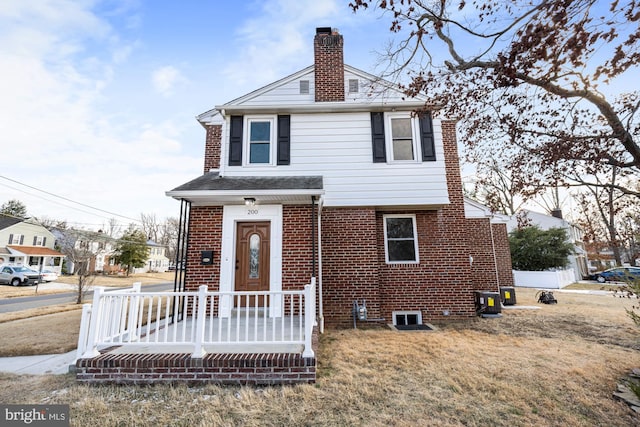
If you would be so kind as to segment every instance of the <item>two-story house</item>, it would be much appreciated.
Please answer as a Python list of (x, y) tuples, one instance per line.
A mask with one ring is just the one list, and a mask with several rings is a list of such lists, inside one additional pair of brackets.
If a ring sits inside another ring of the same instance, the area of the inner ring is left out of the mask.
[(38, 271), (46, 269), (61, 274), (62, 259), (66, 256), (54, 249), (55, 237), (51, 232), (34, 220), (18, 218), (0, 214), (0, 265), (3, 264), (28, 267)]
[(148, 257), (143, 267), (135, 268), (133, 273), (166, 272), (169, 268), (169, 259), (166, 255), (167, 247), (150, 239), (145, 243), (149, 250), (148, 251)]
[[(298, 288), (315, 276), (318, 282), (318, 314), (322, 325), (349, 326), (353, 320), (354, 302), (366, 300), (368, 318), (383, 319), (389, 323), (421, 323), (427, 320), (470, 317), (475, 314), (473, 290), (512, 286), (508, 246), (504, 224), (483, 213), (474, 218), (466, 219), (460, 174), (454, 121), (435, 117), (427, 95), (409, 99), (394, 85), (343, 63), (343, 36), (330, 28), (318, 28), (314, 40), (314, 65), (197, 116), (206, 131), (204, 174), (166, 193), (183, 202), (183, 220), (188, 222), (187, 265), (183, 287), (193, 291), (203, 284), (222, 291), (278, 291)], [(496, 259), (493, 228), (500, 237), (501, 256)], [(480, 254), (485, 263), (473, 263), (474, 254)], [(427, 106), (432, 110), (418, 115), (413, 112)]]
[[(463, 198), (454, 121), (413, 112), (429, 104), (426, 96), (408, 100), (396, 86), (343, 63), (343, 37), (331, 28), (317, 28), (314, 40), (314, 65), (197, 116), (206, 131), (204, 174), (166, 193), (181, 201), (175, 293), (150, 293), (135, 289), (94, 295), (92, 314), (83, 320), (85, 335), (79, 340), (81, 356), (75, 368), (79, 382), (155, 383), (161, 381), (213, 382), (262, 384), (312, 382), (316, 379), (315, 339), (324, 327), (350, 327), (366, 320), (399, 325), (418, 325), (433, 320), (470, 318), (476, 314), (474, 290), (498, 291), (498, 286), (513, 285), (505, 222), (482, 205)], [(142, 322), (141, 306), (148, 313)]]

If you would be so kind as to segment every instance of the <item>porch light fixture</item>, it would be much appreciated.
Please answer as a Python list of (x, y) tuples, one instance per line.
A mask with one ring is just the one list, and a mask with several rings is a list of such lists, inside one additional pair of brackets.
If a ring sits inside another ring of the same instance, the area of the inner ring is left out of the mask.
[(255, 206), (256, 200), (255, 198), (250, 197), (246, 197), (244, 198), (245, 204), (246, 206), (251, 207)]

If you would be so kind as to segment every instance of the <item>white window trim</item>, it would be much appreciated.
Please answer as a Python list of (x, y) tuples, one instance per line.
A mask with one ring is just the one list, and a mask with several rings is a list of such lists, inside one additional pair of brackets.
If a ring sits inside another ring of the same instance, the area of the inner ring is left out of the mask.
[[(277, 117), (274, 115), (248, 115), (244, 117), (243, 148), (243, 165), (246, 167), (255, 167), (274, 166), (277, 153), (277, 140), (276, 142), (277, 134)], [(254, 121), (262, 122), (266, 121), (270, 122), (270, 159), (269, 163), (250, 163), (250, 123)]]
[[(419, 264), (418, 236), (417, 231), (417, 225), (416, 216), (413, 214), (389, 214), (387, 215), (383, 215), (383, 229), (384, 235), (385, 257), (385, 262), (388, 264)], [(387, 227), (387, 218), (412, 218), (413, 232), (413, 237), (415, 256), (416, 259), (413, 261), (390, 261), (389, 258), (388, 246)]]
[(10, 245), (20, 245), (20, 242), (21, 238), (25, 235), (21, 234), (13, 234), (13, 235), (10, 241), (9, 242)]
[(423, 324), (422, 317), (422, 312), (419, 310), (407, 310), (403, 311), (393, 311), (392, 314), (393, 325), (396, 326), (397, 324), (397, 318), (396, 320), (397, 315), (417, 315), (417, 325), (421, 325)]
[[(417, 118), (411, 116), (411, 112), (398, 112), (396, 113), (385, 113), (384, 117), (385, 123), (385, 140), (387, 163), (391, 164), (395, 163), (399, 164), (416, 163), (420, 163), (419, 125)], [(414, 159), (410, 160), (395, 160), (393, 157), (393, 149), (392, 126), (391, 121), (398, 118), (408, 118), (411, 120), (412, 142)]]

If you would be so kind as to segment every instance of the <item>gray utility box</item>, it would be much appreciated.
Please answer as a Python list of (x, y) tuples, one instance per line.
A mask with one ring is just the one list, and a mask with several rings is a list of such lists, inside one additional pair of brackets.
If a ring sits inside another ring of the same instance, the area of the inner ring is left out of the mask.
[(500, 291), (501, 299), (502, 303), (506, 306), (512, 305), (516, 305), (516, 297), (515, 288), (513, 287), (500, 287)]
[(478, 315), (489, 314), (497, 314), (501, 313), (501, 304), (500, 295), (498, 292), (482, 291), (476, 291), (475, 294), (476, 311)]

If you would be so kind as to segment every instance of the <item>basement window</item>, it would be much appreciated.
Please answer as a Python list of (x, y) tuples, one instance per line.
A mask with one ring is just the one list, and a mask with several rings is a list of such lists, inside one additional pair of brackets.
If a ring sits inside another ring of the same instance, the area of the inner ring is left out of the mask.
[(418, 325), (422, 324), (422, 319), (420, 311), (393, 311), (393, 322), (394, 326), (403, 326)]
[(392, 313), (393, 321), (393, 326), (396, 330), (403, 331), (433, 330), (434, 329), (432, 325), (422, 323), (422, 317), (420, 311), (395, 311)]

